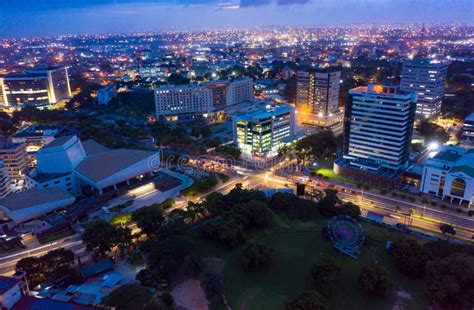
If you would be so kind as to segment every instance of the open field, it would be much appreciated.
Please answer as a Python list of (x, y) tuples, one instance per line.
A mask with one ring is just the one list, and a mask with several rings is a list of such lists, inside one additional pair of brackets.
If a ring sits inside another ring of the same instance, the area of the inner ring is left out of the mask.
[[(397, 304), (402, 304), (405, 309), (421, 309), (426, 308), (427, 300), (424, 295), (424, 281), (406, 278), (397, 271), (385, 250), (385, 241), (398, 238), (398, 233), (373, 224), (363, 223), (368, 241), (357, 261), (334, 250), (330, 242), (324, 239), (321, 234), (321, 230), (327, 223), (327, 219), (321, 219), (305, 222), (293, 220), (287, 220), (276, 215), (273, 228), (268, 230), (250, 233), (249, 240), (272, 246), (274, 251), (273, 264), (268, 271), (248, 273), (242, 270), (239, 259), (242, 248), (230, 250), (199, 239), (198, 254), (209, 257), (219, 257), (225, 261), (224, 276), (224, 288), (226, 296), (230, 301), (233, 308), (240, 309), (282, 309), (284, 301), (292, 299), (305, 290), (313, 288), (309, 270), (312, 263), (317, 262), (319, 258), (331, 256), (342, 269), (336, 289), (331, 297), (330, 304), (331, 309), (388, 309)], [(388, 268), (392, 275), (394, 285), (391, 295), (384, 299), (369, 295), (360, 290), (357, 283), (360, 267), (375, 263), (380, 264)]]

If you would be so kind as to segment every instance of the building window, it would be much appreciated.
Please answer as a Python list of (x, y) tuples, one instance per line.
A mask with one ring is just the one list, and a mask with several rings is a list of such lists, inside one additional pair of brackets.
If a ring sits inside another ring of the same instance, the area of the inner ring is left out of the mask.
[(451, 195), (459, 197), (463, 197), (465, 192), (466, 184), (465, 180), (464, 180), (460, 178), (457, 178), (453, 180), (451, 188)]

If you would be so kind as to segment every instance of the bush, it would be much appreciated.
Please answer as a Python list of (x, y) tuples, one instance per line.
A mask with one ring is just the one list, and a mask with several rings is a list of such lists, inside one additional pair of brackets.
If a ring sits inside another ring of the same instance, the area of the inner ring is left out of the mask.
[(391, 193), (392, 197), (396, 197), (399, 195), (395, 192), (393, 192)]
[(406, 199), (407, 198), (405, 194), (401, 194), (398, 196), (402, 199)]
[(428, 251), (419, 243), (414, 239), (408, 238), (404, 238), (393, 243), (388, 253), (394, 258), (397, 269), (402, 273), (409, 276), (420, 277), (425, 274), (425, 270), (426, 264), (430, 258)]
[(370, 190), (371, 188), (371, 186), (367, 183), (365, 183), (363, 187), (364, 187), (365, 190)]
[(463, 209), (459, 208), (457, 208), (456, 211), (458, 213), (463, 213), (464, 212)]
[(383, 267), (379, 266), (366, 266), (361, 268), (361, 271), (358, 280), (359, 284), (363, 290), (369, 293), (374, 294), (381, 296), (387, 296), (392, 286), (392, 282), (391, 277), (387, 269)]
[(415, 198), (410, 196), (409, 198), (408, 196), (408, 200), (411, 200), (409, 201), (414, 202), (416, 199)]
[(431, 205), (434, 206), (438, 205), (437, 204), (437, 202), (435, 201), (431, 201)]
[(442, 209), (446, 209), (447, 207), (447, 205), (443, 204), (441, 204), (440, 207)]
[(385, 189), (380, 189), (380, 192), (379, 190), (380, 194), (385, 195), (387, 194), (387, 190)]
[(319, 292), (315, 291), (309, 291), (300, 295), (293, 300), (285, 303), (285, 310), (325, 310), (329, 309), (326, 299)]
[(273, 250), (269, 247), (265, 245), (252, 243), (248, 245), (243, 249), (240, 260), (241, 264), (244, 269), (251, 270), (259, 270), (267, 268), (271, 265)]
[(428, 203), (428, 200), (426, 198), (422, 198), (421, 202), (424, 204)]
[(474, 210), (470, 210), (467, 212), (468, 216), (473, 216), (474, 214)]

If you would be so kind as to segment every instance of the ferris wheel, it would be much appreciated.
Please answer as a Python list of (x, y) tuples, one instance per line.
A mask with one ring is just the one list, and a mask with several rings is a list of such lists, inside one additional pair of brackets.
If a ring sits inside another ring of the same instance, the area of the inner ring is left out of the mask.
[(349, 216), (343, 215), (334, 217), (330, 220), (327, 227), (329, 236), (332, 242), (334, 247), (341, 252), (354, 258), (357, 258), (365, 238), (365, 233), (363, 228), (356, 220)]

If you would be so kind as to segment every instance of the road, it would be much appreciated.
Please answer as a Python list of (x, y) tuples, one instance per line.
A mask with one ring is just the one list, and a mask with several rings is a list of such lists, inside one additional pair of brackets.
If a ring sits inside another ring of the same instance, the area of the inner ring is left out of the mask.
[[(470, 240), (474, 233), (474, 219), (469, 218), (446, 210), (440, 210), (425, 206), (415, 204), (367, 191), (363, 191), (350, 184), (345, 184), (344, 188), (351, 189), (346, 191), (339, 191), (340, 198), (346, 201), (352, 202), (360, 206), (363, 215), (370, 211), (386, 214), (385, 219), (387, 223), (392, 224), (398, 223), (410, 225), (432, 233), (439, 234), (439, 223), (453, 224), (457, 232), (457, 236), (465, 240)], [(291, 179), (291, 174), (284, 176), (276, 175), (268, 169), (261, 171), (252, 171), (231, 179), (227, 182), (208, 192), (190, 199), (190, 201), (199, 201), (203, 199), (212, 192), (227, 193), (239, 183), (242, 183), (244, 188), (282, 188), (294, 183)], [(38, 256), (46, 254), (49, 251), (59, 248), (67, 248), (72, 250), (77, 254), (84, 254), (85, 248), (78, 235), (66, 238), (61, 239), (50, 244), (8, 255), (0, 256), (0, 274), (4, 275), (8, 275), (13, 272), (17, 261), (28, 256)], [(415, 214), (411, 217), (407, 215), (410, 209), (415, 209)], [(316, 186), (317, 189), (322, 190), (325, 188)], [(324, 180), (325, 184), (330, 181)]]

